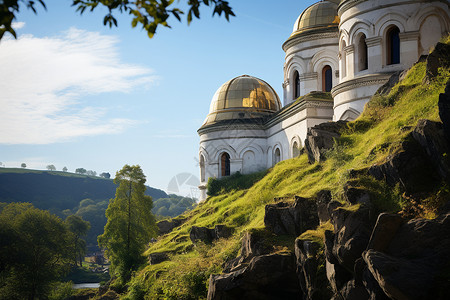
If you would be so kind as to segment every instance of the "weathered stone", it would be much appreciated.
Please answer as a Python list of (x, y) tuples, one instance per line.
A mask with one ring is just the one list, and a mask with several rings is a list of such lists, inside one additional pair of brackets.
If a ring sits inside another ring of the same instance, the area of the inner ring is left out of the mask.
[(267, 254), (271, 251), (273, 247), (269, 245), (261, 234), (255, 233), (246, 232), (242, 238), (241, 255), (245, 258), (249, 258), (260, 255)]
[(364, 253), (363, 257), (368, 266), (369, 270), (385, 293), (388, 296), (393, 299), (427, 299), (428, 291), (432, 281), (432, 276), (427, 276), (427, 274), (433, 274), (435, 272), (431, 266), (424, 264), (417, 264), (401, 259), (395, 258), (386, 254), (372, 250), (369, 250)]
[(190, 238), (191, 240), (194, 245), (197, 241), (201, 241), (205, 243), (210, 243), (213, 241), (215, 234), (214, 229), (209, 229), (205, 227), (202, 227), (192, 226), (190, 233)]
[(440, 176), (433, 170), (432, 165), (429, 160), (425, 155), (423, 150), (417, 142), (411, 138), (402, 142), (399, 150), (394, 154), (387, 157), (385, 162), (381, 164), (371, 166), (368, 171), (370, 175), (374, 176), (377, 180), (385, 180), (390, 186), (394, 186), (397, 184), (401, 184), (404, 189), (409, 193), (419, 192), (434, 182), (440, 180)]
[(439, 97), (438, 105), (439, 109), (439, 115), (441, 120), (443, 124), (443, 127), (445, 134), (448, 143), (450, 143), (450, 80), (449, 78), (446, 85), (445, 92), (440, 94)]
[(284, 201), (273, 204), (266, 205), (264, 221), (266, 227), (278, 235), (292, 235), (297, 236), (307, 230), (315, 228), (319, 223), (317, 212), (317, 207), (314, 201), (304, 198), (296, 196), (294, 203), (284, 202)]
[(310, 128), (308, 130), (307, 136), (305, 140), (305, 147), (308, 157), (310, 163), (319, 162), (325, 160), (324, 154), (327, 150), (331, 149), (334, 145), (334, 140), (340, 137), (340, 132), (346, 125), (347, 121), (338, 121), (336, 122), (329, 122), (320, 124)]
[(376, 224), (372, 232), (370, 240), (367, 249), (372, 249), (378, 251), (385, 251), (388, 247), (400, 227), (404, 221), (400, 215), (394, 214), (383, 213), (378, 216)]
[(403, 72), (404, 71), (397, 71), (391, 75), (388, 81), (384, 84), (376, 91), (375, 95), (380, 95), (384, 96), (388, 95), (394, 86), (398, 83)]
[(331, 192), (328, 190), (322, 190), (318, 192), (316, 196), (317, 200), (317, 210), (318, 216), (320, 223), (328, 221), (330, 218), (328, 211), (328, 204), (332, 199)]
[(216, 225), (214, 229), (214, 239), (227, 238), (229, 238), (233, 233), (233, 228), (228, 227), (225, 225)]
[(443, 178), (447, 178), (450, 173), (450, 167), (448, 161), (448, 159), (445, 155), (450, 152), (450, 148), (448, 143), (441, 123), (423, 119), (418, 121), (418, 123), (412, 133), (413, 138), (421, 145), (430, 160), (439, 174)]
[(169, 260), (169, 256), (168, 256), (167, 252), (154, 252), (156, 253), (151, 253), (149, 256), (149, 264), (152, 265), (158, 264), (164, 261), (165, 261)]
[(358, 203), (367, 205), (370, 204), (370, 196), (367, 190), (362, 189), (358, 188), (352, 187), (347, 184), (347, 185), (344, 186), (344, 197), (348, 202), (352, 204), (356, 204)]
[(346, 285), (341, 289), (340, 294), (342, 298), (340, 299), (351, 300), (362, 300), (369, 299), (369, 295), (364, 287), (356, 285), (354, 280), (349, 280)]
[(371, 206), (362, 205), (357, 211), (350, 211), (343, 208), (337, 208), (331, 212), (331, 220), (335, 230), (333, 248), (332, 254), (338, 259), (339, 263), (349, 271), (353, 273), (355, 262), (366, 248), (370, 237), (372, 226), (374, 222), (371, 217)]
[(157, 224), (159, 231), (159, 235), (162, 235), (170, 232), (175, 228), (182, 225), (187, 219), (185, 218), (175, 218), (177, 219), (165, 220), (164, 220), (157, 222)]
[(432, 53), (429, 54), (427, 58), (426, 69), (426, 74), (425, 81), (429, 81), (438, 75), (439, 68), (450, 68), (450, 45), (438, 42), (436, 45)]
[(349, 272), (344, 268), (338, 264), (333, 264), (326, 260), (326, 266), (325, 264), (327, 278), (329, 282), (333, 292), (336, 294), (352, 277), (352, 274)]
[(264, 300), (275, 299), (302, 299), (302, 294), (295, 271), (295, 261), (293, 253), (277, 253), (272, 254), (257, 256), (252, 259), (247, 267), (230, 273), (215, 275), (211, 275), (209, 280), (208, 299), (260, 299)]
[(326, 294), (327, 289), (323, 286), (325, 282), (318, 280), (318, 270), (321, 257), (319, 257), (318, 253), (320, 249), (320, 244), (308, 240), (304, 240), (297, 238), (295, 241), (295, 250), (297, 269), (297, 273), (303, 293), (307, 299), (323, 299)]

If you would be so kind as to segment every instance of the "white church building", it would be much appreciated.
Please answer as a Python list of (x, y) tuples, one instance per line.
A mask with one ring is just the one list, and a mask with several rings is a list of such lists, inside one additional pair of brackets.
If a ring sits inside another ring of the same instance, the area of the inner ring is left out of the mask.
[(386, 82), (393, 73), (409, 68), (422, 55), (426, 55), (442, 36), (450, 32), (450, 2), (445, 0), (330, 0), (315, 3), (302, 12), (294, 24), (293, 32), (282, 46), (286, 54), (285, 59), (282, 103), (273, 88), (262, 79), (246, 75), (233, 78), (219, 87), (212, 99), (208, 116), (198, 131), (200, 138), (199, 158), (200, 164), (200, 200), (206, 199), (206, 185), (209, 177), (220, 178), (238, 172), (246, 174), (270, 168), (280, 161), (298, 156), (309, 128), (324, 122), (342, 120), (355, 120), (361, 113), (365, 105), (378, 88)]

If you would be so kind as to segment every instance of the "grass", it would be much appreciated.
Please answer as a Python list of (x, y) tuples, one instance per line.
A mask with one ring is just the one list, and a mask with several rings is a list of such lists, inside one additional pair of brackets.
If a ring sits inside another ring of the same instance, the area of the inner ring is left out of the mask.
[[(417, 63), (408, 73), (405, 80), (393, 88), (389, 95), (374, 97), (366, 107), (363, 114), (355, 121), (349, 123), (342, 136), (336, 142), (335, 148), (326, 153), (327, 160), (320, 164), (309, 164), (306, 154), (281, 162), (253, 181), (249, 187), (226, 190), (216, 196), (212, 196), (184, 215), (188, 219), (185, 223), (171, 232), (158, 238), (157, 242), (150, 245), (146, 253), (169, 251), (171, 260), (157, 265), (144, 266), (135, 275), (130, 284), (128, 297), (132, 298), (142, 291), (148, 299), (202, 299), (206, 297), (206, 286), (210, 274), (221, 272), (224, 262), (237, 256), (244, 231), (252, 231), (267, 235), (266, 239), (275, 245), (274, 251), (292, 251), (294, 237), (282, 237), (270, 236), (264, 229), (264, 219), (265, 205), (274, 202), (275, 196), (290, 199), (295, 195), (307, 198), (313, 197), (322, 189), (330, 190), (334, 199), (345, 203), (343, 186), (347, 185), (368, 190), (375, 205), (378, 210), (396, 212), (404, 208), (407, 197), (398, 186), (393, 188), (367, 175), (362, 171), (373, 165), (383, 163), (389, 155), (402, 151), (402, 143), (420, 119), (439, 120), (437, 103), (439, 93), (443, 92), (450, 73), (448, 69), (441, 69), (439, 76), (429, 84), (421, 84), (426, 70), (425, 63)], [(189, 238), (189, 231), (192, 226), (204, 226), (211, 228), (218, 224), (223, 224), (234, 227), (235, 233), (231, 238), (217, 241), (210, 245), (193, 245)], [(325, 230), (332, 230), (331, 223), (326, 223), (304, 233), (299, 237), (322, 243)], [(429, 202), (436, 204), (449, 195), (448, 187), (439, 186), (439, 196), (427, 198)], [(358, 206), (347, 205), (346, 210), (357, 210)], [(251, 179), (241, 174), (240, 180), (246, 181)]]

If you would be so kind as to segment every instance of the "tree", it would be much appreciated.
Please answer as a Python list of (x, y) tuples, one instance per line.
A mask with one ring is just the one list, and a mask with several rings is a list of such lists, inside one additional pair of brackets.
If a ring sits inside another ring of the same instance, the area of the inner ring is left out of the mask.
[[(132, 18), (131, 23), (132, 27), (136, 27), (138, 23), (146, 30), (150, 39), (154, 35), (158, 26), (170, 27), (167, 21), (171, 15), (181, 22), (181, 15), (185, 13), (179, 8), (174, 6), (174, 0), (111, 0), (107, 1), (103, 0), (72, 0), (72, 4), (81, 15), (87, 9), (92, 12), (98, 7), (106, 7), (108, 11), (103, 20), (103, 24), (110, 27), (117, 26), (117, 21), (113, 14), (117, 12), (122, 13), (127, 12)], [(38, 2), (46, 9), (45, 4), (43, 0), (9, 0), (0, 2), (0, 41), (6, 31), (16, 37), (16, 33), (12, 27), (12, 23), (20, 9), (19, 3), (23, 4), (37, 14), (35, 3)], [(187, 21), (189, 25), (193, 18), (200, 19), (200, 6), (203, 5), (213, 7), (213, 15), (217, 14), (220, 16), (224, 14), (225, 18), (229, 21), (230, 16), (235, 16), (227, 1), (221, 0), (188, 0), (187, 5), (189, 8), (187, 15)]]
[(85, 174), (87, 172), (86, 169), (82, 168), (77, 168), (75, 172), (79, 174)]
[(97, 172), (92, 170), (88, 170), (86, 173), (87, 175), (92, 176), (96, 176), (97, 174)]
[(68, 169), (65, 165), (62, 169), (63, 172), (67, 172), (68, 170)]
[(104, 178), (109, 179), (111, 177), (110, 173), (104, 172), (99, 175), (99, 176)]
[(69, 231), (73, 233), (72, 249), (73, 253), (73, 257), (74, 265), (77, 266), (77, 262), (80, 261), (80, 267), (82, 267), (83, 258), (86, 252), (86, 242), (81, 238), (86, 235), (90, 228), (90, 222), (84, 221), (82, 217), (74, 215), (71, 215), (66, 218), (65, 223)]
[(107, 222), (103, 234), (98, 237), (99, 246), (106, 249), (106, 254), (111, 262), (111, 274), (118, 275), (122, 280), (126, 280), (130, 278), (131, 272), (137, 268), (139, 264), (145, 261), (142, 254), (150, 240), (156, 233), (156, 228), (155, 219), (151, 211), (153, 205), (151, 197), (144, 194), (146, 188), (145, 184), (146, 180), (142, 170), (139, 165), (133, 166), (125, 165), (121, 170), (117, 172), (114, 181), (117, 186), (115, 198), (111, 199), (106, 212)]
[(57, 168), (53, 165), (47, 165), (46, 169), (47, 167), (47, 170), (51, 171), (55, 171), (56, 169)]
[(21, 166), (22, 168), (26, 168), (26, 163), (22, 163)]
[(60, 218), (45, 211), (34, 208), (30, 203), (12, 203), (0, 207), (0, 263), (0, 299), (46, 299), (50, 291), (52, 282), (58, 279), (68, 270), (70, 257), (69, 242), (72, 236), (63, 222)]

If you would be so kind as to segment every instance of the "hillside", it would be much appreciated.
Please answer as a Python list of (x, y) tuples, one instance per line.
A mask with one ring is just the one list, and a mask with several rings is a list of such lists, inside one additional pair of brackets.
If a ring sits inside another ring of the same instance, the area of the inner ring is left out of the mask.
[[(376, 248), (382, 252), (360, 254), (367, 248), (371, 233), (377, 225), (377, 216), (383, 212), (390, 212), (405, 236), (413, 235), (406, 226), (440, 226), (444, 221), (439, 214), (450, 198), (449, 184), (435, 168), (434, 162), (413, 138), (420, 120), (425, 119), (432, 121), (424, 124), (439, 124), (438, 100), (450, 76), (449, 68), (439, 68), (437, 73), (430, 77), (425, 60), (413, 66), (388, 94), (374, 96), (358, 119), (343, 126), (333, 148), (323, 152), (325, 161), (310, 163), (306, 152), (296, 158), (280, 162), (261, 176), (242, 176), (243, 187), (253, 180), (254, 184), (249, 188), (226, 191), (227, 182), (223, 181), (223, 192), (210, 197), (193, 210), (177, 218), (177, 227), (161, 237), (146, 250), (151, 263), (143, 267), (127, 285), (117, 281), (110, 287), (126, 294), (132, 299), (200, 299), (207, 298), (209, 284), (210, 298), (237, 299), (246, 296), (253, 299), (288, 298), (293, 287), (297, 288), (299, 293), (314, 299), (330, 299), (333, 293), (361, 293), (385, 300), (387, 292), (379, 286), (385, 274), (379, 271), (380, 281), (372, 276), (368, 269), (377, 267), (375, 260), (386, 257), (380, 245), (388, 241), (379, 241)], [(444, 263), (437, 279), (433, 279), (435, 299), (439, 299), (449, 275)], [(431, 230), (427, 241), (432, 245), (438, 239)], [(423, 282), (414, 285), (407, 281), (413, 291), (421, 288), (424, 293)], [(404, 270), (410, 270), (408, 258), (402, 257), (400, 261), (407, 266)], [(287, 222), (293, 213), (300, 225)], [(448, 169), (446, 154), (438, 158)], [(408, 241), (399, 241), (406, 246), (415, 247)], [(391, 257), (391, 264), (399, 264), (397, 258)], [(435, 269), (427, 269), (426, 275), (434, 274)], [(394, 237), (396, 231), (391, 231), (386, 236)], [(373, 265), (365, 264), (372, 258)], [(424, 243), (416, 241), (416, 247)]]
[[(53, 211), (59, 210), (72, 209), (78, 205), (80, 201), (87, 198), (104, 200), (114, 198), (116, 187), (112, 179), (108, 179), (77, 174), (54, 171), (43, 171), (23, 169), (18, 169), (0, 168), (0, 202), (31, 202), (35, 207)], [(150, 187), (147, 187), (146, 194), (152, 196), (154, 200), (168, 197), (164, 191)]]

